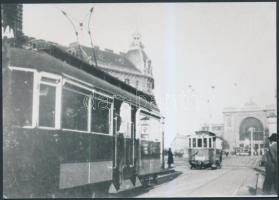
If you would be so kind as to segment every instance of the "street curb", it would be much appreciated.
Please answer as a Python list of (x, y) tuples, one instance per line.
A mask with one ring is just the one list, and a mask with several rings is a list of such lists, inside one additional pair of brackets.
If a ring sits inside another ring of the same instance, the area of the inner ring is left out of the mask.
[(178, 171), (174, 171), (168, 174), (161, 175), (157, 177), (156, 185), (162, 184), (164, 183), (172, 180), (178, 176), (182, 174), (182, 172)]
[(265, 172), (264, 168), (257, 167), (253, 167), (254, 170), (261, 173), (265, 174)]

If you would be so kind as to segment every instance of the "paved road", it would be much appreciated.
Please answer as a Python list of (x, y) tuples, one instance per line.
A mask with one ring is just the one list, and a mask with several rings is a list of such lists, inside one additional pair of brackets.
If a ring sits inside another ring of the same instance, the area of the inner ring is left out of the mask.
[[(256, 182), (257, 172), (252, 168), (259, 164), (258, 163), (259, 157), (252, 157), (244, 156), (240, 157), (232, 156), (228, 158), (224, 158), (223, 165), (221, 169), (213, 170), (208, 169), (200, 170), (190, 170), (185, 160), (178, 160), (175, 164), (176, 171), (177, 170), (184, 172), (175, 179), (171, 181), (164, 183), (160, 185), (153, 186), (153, 188), (143, 194), (138, 195), (137, 197), (213, 197), (220, 196), (224, 197), (243, 196), (251, 195), (249, 192), (249, 186), (255, 187)], [(262, 178), (259, 179), (260, 184), (262, 184)]]

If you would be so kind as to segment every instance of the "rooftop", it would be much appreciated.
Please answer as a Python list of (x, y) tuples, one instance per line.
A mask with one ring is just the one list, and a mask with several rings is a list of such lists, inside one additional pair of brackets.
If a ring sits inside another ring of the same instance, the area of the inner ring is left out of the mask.
[[(128, 72), (136, 74), (141, 74), (140, 70), (138, 70), (134, 64), (129, 61), (125, 56), (125, 54), (120, 53), (118, 54), (113, 52), (113, 50), (106, 49), (104, 50), (99, 49), (101, 48), (95, 47), (94, 46), (94, 51), (96, 55), (97, 63), (99, 67), (106, 68)], [(93, 48), (84, 46), (82, 46), (83, 50), (85, 51), (88, 56), (92, 55), (91, 57), (93, 58)], [(94, 58), (92, 61), (94, 62)]]

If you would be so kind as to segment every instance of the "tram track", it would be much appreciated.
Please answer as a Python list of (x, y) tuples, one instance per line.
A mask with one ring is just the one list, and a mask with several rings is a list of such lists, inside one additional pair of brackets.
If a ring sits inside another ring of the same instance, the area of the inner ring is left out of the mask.
[(188, 193), (190, 195), (195, 192), (208, 185), (209, 184), (211, 184), (215, 182), (219, 179), (223, 177), (225, 175), (234, 170), (235, 169), (228, 169), (228, 170), (219, 175), (218, 176), (211, 179), (200, 185), (196, 187)]

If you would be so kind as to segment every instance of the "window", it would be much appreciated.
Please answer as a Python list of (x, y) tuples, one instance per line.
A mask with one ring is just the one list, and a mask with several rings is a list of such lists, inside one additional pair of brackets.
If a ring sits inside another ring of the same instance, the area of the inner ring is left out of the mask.
[(202, 147), (202, 139), (200, 137), (198, 140), (198, 147)]
[(207, 138), (203, 138), (204, 145), (205, 149), (207, 146)]
[(32, 124), (32, 116), (33, 94), (33, 72), (15, 70), (12, 72), (11, 99), (13, 106), (13, 114), (14, 112), (16, 118), (14, 122), (15, 125), (24, 126), (31, 126)]
[(61, 84), (61, 79), (59, 76), (43, 72), (41, 72), (40, 75), (40, 80), (39, 95), (37, 100), (39, 100), (38, 119), (38, 125), (42, 127), (55, 128), (60, 128), (60, 115), (61, 93), (61, 89), (58, 89)]
[(145, 113), (140, 112), (137, 119), (137, 126), (138, 124), (137, 130), (140, 131), (136, 133), (140, 135), (141, 139), (141, 149), (142, 155), (159, 156), (161, 153), (160, 147), (162, 136), (160, 130), (160, 126), (161, 126), (159, 118), (150, 115)]
[(69, 84), (65, 84), (63, 88), (62, 102), (63, 106), (62, 111), (62, 128), (76, 130), (87, 131), (88, 129), (88, 106), (89, 96), (90, 92), (73, 86)]
[(212, 138), (209, 138), (209, 148), (212, 148)]
[(123, 81), (127, 84), (131, 83), (129, 82), (131, 81), (127, 78)]
[(193, 138), (193, 148), (197, 147), (196, 146), (196, 138)]
[(94, 132), (106, 134), (109, 134), (110, 120), (110, 112), (111, 108), (112, 100), (104, 96), (94, 93), (94, 94), (91, 101), (92, 101), (91, 110), (91, 131)]
[(191, 138), (189, 138), (189, 148), (191, 148)]
[(39, 108), (39, 126), (48, 127), (55, 127), (55, 104), (56, 94), (56, 90), (55, 86), (45, 84), (41, 84), (40, 87), (40, 92), (39, 103), (40, 101)]

